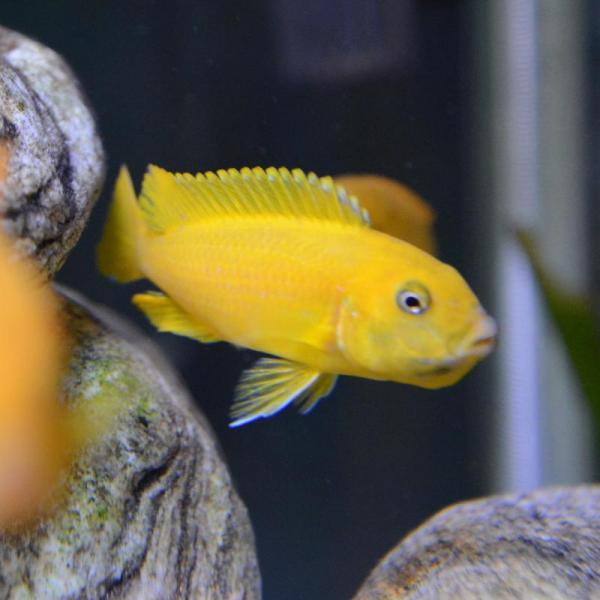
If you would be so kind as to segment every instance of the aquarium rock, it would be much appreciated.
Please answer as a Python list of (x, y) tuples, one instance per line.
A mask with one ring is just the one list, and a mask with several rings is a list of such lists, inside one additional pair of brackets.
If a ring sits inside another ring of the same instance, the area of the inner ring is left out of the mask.
[(235, 490), (212, 431), (203, 417), (194, 410), (189, 397), (157, 350), (118, 317), (85, 302), (73, 293), (62, 290), (67, 299), (64, 310), (75, 345), (64, 387), (65, 401), (74, 414), (98, 427), (76, 459), (66, 482), (63, 504), (29, 531), (0, 537), (0, 599), (152, 599), (259, 600), (260, 582), (252, 530), (246, 510)]
[(5, 231), (18, 238), (18, 245), (26, 254), (34, 256), (50, 275), (57, 271), (78, 239), (101, 189), (105, 172), (104, 153), (91, 110), (72, 71), (58, 54), (43, 45), (9, 29), (0, 26), (0, 225)]
[(354, 600), (436, 600), (523, 599), (541, 598), (553, 600), (600, 598), (600, 486), (544, 488), (529, 494), (515, 494), (482, 499), (452, 506), (433, 517), (406, 538), (385, 557), (365, 581)]

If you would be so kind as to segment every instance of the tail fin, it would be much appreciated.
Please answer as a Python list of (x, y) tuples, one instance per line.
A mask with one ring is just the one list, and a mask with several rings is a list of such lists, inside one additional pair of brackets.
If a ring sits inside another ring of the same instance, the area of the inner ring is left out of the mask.
[(107, 221), (104, 227), (102, 239), (97, 248), (97, 265), (102, 274), (121, 282), (128, 282), (140, 279), (143, 275), (138, 265), (137, 246), (138, 239), (142, 232), (142, 214), (137, 202), (135, 191), (127, 167), (122, 166), (118, 176), (113, 194), (112, 204), (110, 208)]

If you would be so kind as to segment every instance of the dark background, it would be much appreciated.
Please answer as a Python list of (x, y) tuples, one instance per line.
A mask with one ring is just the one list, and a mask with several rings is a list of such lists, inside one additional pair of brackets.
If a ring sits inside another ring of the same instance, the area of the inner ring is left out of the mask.
[(164, 348), (213, 425), (254, 526), (266, 600), (348, 599), (374, 565), (402, 536), (444, 505), (485, 492), (486, 476), (482, 440), (489, 405), (481, 387), (490, 374), (488, 363), (449, 390), (427, 391), (406, 386), (343, 378), (333, 394), (308, 416), (300, 417), (292, 408), (272, 418), (234, 430), (228, 429), (228, 408), (239, 373), (256, 358), (224, 344), (207, 347), (180, 337), (156, 333), (129, 303), (132, 293), (149, 285), (120, 286), (104, 279), (94, 269), (94, 255), (118, 165), (127, 162), (137, 183), (149, 161), (178, 172), (261, 165), (297, 166), (324, 174), (374, 171), (409, 183), (436, 207), (441, 255), (463, 273), (486, 304), (488, 291), (479, 287), (469, 242), (470, 204), (465, 184), (470, 93), (466, 59), (464, 3), (448, 1), (358, 0), (117, 1), (1, 1), (0, 23), (35, 37), (61, 53), (75, 69), (94, 107), (108, 156), (108, 180), (88, 227), (57, 279), (131, 317)]

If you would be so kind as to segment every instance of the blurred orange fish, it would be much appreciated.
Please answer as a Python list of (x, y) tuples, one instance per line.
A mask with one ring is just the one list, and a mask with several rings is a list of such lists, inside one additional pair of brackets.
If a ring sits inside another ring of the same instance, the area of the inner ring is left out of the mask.
[(360, 203), (369, 213), (372, 228), (405, 241), (433, 255), (436, 253), (436, 245), (433, 233), (434, 211), (422, 198), (407, 186), (392, 179), (378, 175), (361, 174), (357, 175), (345, 175), (336, 177), (335, 182), (344, 187), (347, 192), (357, 197)]
[(13, 529), (21, 526), (45, 510), (58, 482), (66, 455), (63, 414), (58, 399), (58, 385), (67, 347), (65, 335), (61, 328), (58, 315), (59, 303), (42, 276), (30, 262), (17, 256), (8, 238), (0, 236), (0, 421), (0, 529)]

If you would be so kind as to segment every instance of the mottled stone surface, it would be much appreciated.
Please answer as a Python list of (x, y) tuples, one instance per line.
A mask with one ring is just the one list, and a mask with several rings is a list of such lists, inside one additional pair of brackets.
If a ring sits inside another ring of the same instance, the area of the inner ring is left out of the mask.
[(527, 495), (510, 495), (488, 498), (452, 506), (435, 516), (406, 538), (381, 561), (362, 586), (354, 600), (372, 600), (421, 599), (425, 600), (534, 599), (584, 599), (600, 598), (600, 486), (582, 486), (571, 488), (555, 488), (543, 489)]
[(50, 275), (56, 272), (79, 237), (101, 188), (104, 177), (104, 154), (91, 111), (70, 68), (54, 51), (13, 31), (0, 27), (0, 226), (7, 232), (18, 238), (18, 246), (28, 254), (34, 256)]
[(78, 456), (66, 485), (66, 501), (54, 515), (26, 533), (0, 536), (0, 598), (26, 599), (86, 598), (253, 600), (260, 598), (260, 581), (252, 531), (246, 510), (237, 495), (209, 425), (191, 406), (187, 395), (155, 349), (118, 318), (79, 299), (66, 304), (66, 315), (76, 343), (65, 385), (65, 397), (74, 414), (87, 415), (95, 423), (108, 423), (101, 435)]

